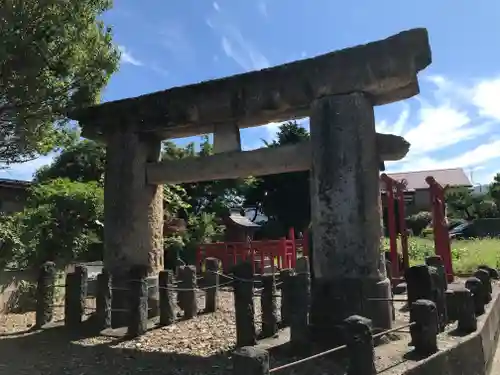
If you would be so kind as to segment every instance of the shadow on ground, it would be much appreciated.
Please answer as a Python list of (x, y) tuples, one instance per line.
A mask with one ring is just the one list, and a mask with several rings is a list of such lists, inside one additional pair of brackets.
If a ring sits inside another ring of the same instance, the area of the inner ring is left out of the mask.
[(124, 339), (113, 339), (109, 342), (86, 346), (76, 341), (86, 338), (89, 343), (92, 339), (91, 335), (85, 334), (85, 329), (78, 333), (71, 333), (62, 326), (27, 333), (0, 335), (0, 375), (7, 375), (62, 375), (151, 374), (180, 374), (184, 375), (199, 374), (231, 374), (229, 352), (209, 357), (202, 357), (164, 352), (147, 352), (139, 349), (115, 348), (113, 347)]

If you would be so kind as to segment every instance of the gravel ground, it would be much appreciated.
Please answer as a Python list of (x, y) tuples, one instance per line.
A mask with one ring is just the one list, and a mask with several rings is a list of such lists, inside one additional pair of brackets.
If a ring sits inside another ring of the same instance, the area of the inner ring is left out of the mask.
[[(82, 332), (78, 335), (69, 333), (61, 324), (36, 332), (28, 332), (34, 321), (34, 313), (18, 314), (11, 314), (0, 316), (0, 375), (22, 374), (39, 375), (100, 375), (109, 372), (120, 374), (180, 374), (184, 375), (197, 374), (231, 374), (231, 361), (230, 356), (235, 344), (234, 307), (233, 294), (229, 291), (221, 291), (219, 299), (219, 311), (213, 314), (204, 314), (190, 320), (180, 321), (170, 326), (152, 330), (138, 339), (126, 340), (120, 337), (102, 336), (91, 336), (90, 330)], [(395, 374), (413, 360), (409, 356), (409, 333), (401, 332), (394, 335), (376, 348), (376, 364), (378, 371), (388, 374)], [(283, 375), (302, 374), (331, 375), (344, 374), (342, 363), (346, 364), (340, 354), (335, 356), (328, 356), (278, 372)], [(399, 302), (397, 310), (395, 327), (408, 323), (408, 314)], [(298, 357), (282, 356), (271, 356), (271, 368), (293, 361)], [(453, 343), (447, 336), (440, 338), (440, 347), (445, 347)], [(257, 298), (255, 303), (257, 327), (259, 329), (260, 304)], [(62, 308), (56, 308), (55, 321), (61, 321), (63, 314)], [(204, 294), (199, 294), (199, 306), (204, 307)]]

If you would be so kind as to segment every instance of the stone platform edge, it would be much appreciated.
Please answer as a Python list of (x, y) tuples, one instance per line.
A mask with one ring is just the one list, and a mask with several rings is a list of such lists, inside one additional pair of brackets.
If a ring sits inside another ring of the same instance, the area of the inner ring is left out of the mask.
[(449, 375), (463, 374), (472, 375), (485, 375), (489, 374), (497, 345), (500, 332), (500, 294), (497, 287), (496, 294), (494, 291), (493, 300), (486, 307), (486, 313), (478, 319), (478, 330), (475, 332), (461, 338), (461, 341), (448, 348), (444, 349), (425, 359), (416, 363), (412, 368), (406, 370), (402, 375), (426, 375), (430, 374)]

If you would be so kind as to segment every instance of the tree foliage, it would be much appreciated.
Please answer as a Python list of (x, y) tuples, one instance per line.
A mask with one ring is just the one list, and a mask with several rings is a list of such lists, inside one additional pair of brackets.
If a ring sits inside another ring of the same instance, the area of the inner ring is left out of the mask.
[[(273, 235), (285, 235), (288, 228), (292, 227), (299, 231), (303, 230), (309, 225), (310, 219), (310, 199), (309, 172), (296, 172), (292, 173), (288, 173), (265, 176), (257, 178), (246, 190), (246, 198), (245, 205), (254, 207), (264, 213), (271, 221), (280, 223), (280, 226), (269, 223), (280, 232)], [(277, 134), (277, 139), (270, 143), (265, 143), (267, 147), (277, 147), (285, 145), (297, 143), (309, 139), (309, 134), (307, 130), (299, 126), (298, 122), (289, 122), (281, 125)]]
[(95, 142), (86, 140), (75, 144), (69, 147), (56, 157), (52, 163), (37, 170), (35, 174), (34, 181), (40, 183), (52, 180), (58, 178), (67, 178), (72, 181), (85, 182), (94, 181), (103, 182), (105, 163), (105, 149), (103, 145)]
[(93, 245), (102, 242), (102, 229), (98, 222), (103, 220), (103, 191), (97, 182), (73, 182), (67, 179), (56, 179), (42, 184), (37, 184), (32, 187), (25, 209), (11, 217), (3, 217), (0, 227), (3, 246), (0, 257), (4, 262), (17, 267), (35, 266), (47, 260), (53, 260), (63, 265), (73, 260), (93, 260), (100, 259), (100, 254), (92, 254)]
[(113, 5), (111, 0), (89, 0), (69, 1), (59, 0), (39, 1), (3, 0), (0, 12), (0, 72), (0, 163), (7, 164), (26, 161), (52, 150), (62, 144), (74, 141), (75, 133), (67, 124), (68, 120), (66, 114), (68, 110), (96, 103), (99, 99), (101, 91), (117, 68), (119, 60), (119, 52), (112, 42), (111, 30), (98, 18)]

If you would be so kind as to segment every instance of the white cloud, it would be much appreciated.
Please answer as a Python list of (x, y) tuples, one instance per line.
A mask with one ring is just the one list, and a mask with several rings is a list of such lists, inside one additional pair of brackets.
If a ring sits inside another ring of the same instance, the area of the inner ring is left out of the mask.
[[(427, 170), (459, 167), (481, 171), (479, 175), (481, 179), (488, 178), (496, 173), (495, 168), (499, 169), (494, 161), (500, 158), (500, 135), (497, 130), (500, 122), (500, 107), (495, 102), (500, 95), (500, 78), (494, 79), (483, 79), (473, 85), (462, 85), (447, 79), (442, 76), (431, 76), (424, 79), (434, 86), (428, 95), (425, 90), (412, 102), (418, 106), (416, 110), (411, 111), (409, 106), (405, 105), (398, 119), (393, 125), (386, 120), (382, 120), (377, 123), (377, 131), (391, 133), (404, 136), (411, 144), (410, 151), (402, 161), (387, 163), (388, 171), (400, 171)], [(489, 180), (475, 182), (489, 182)]]
[(54, 158), (57, 154), (53, 152), (52, 154), (46, 155), (25, 163), (15, 164), (10, 165), (8, 168), (0, 170), (0, 178), (12, 179), (21, 180), (31, 180), (34, 174), (39, 168), (52, 162)]
[(500, 121), (500, 77), (493, 80), (488, 80), (480, 82), (474, 87), (473, 92), (473, 96), (472, 98), (473, 102), (478, 108), (480, 115), (494, 119)]
[(132, 55), (132, 54), (125, 46), (121, 45), (118, 48), (121, 54), (120, 61), (125, 64), (130, 64), (136, 66), (143, 66), (143, 63)]
[(230, 26), (226, 28), (227, 33), (221, 37), (221, 45), (224, 52), (229, 58), (231, 58), (241, 66), (245, 71), (258, 70), (268, 68), (270, 64), (266, 57), (259, 51), (248, 41), (244, 39), (240, 31), (234, 27)]
[(227, 57), (233, 60), (242, 68), (246, 71), (259, 70), (270, 67), (270, 64), (268, 60), (251, 41), (244, 37), (240, 30), (234, 25), (229, 15), (221, 12), (215, 12), (211, 18), (206, 19), (206, 24), (220, 39), (221, 47)]
[(213, 2), (213, 4), (212, 4), (214, 9), (218, 12), (220, 12), (220, 7), (218, 3), (217, 2)]

